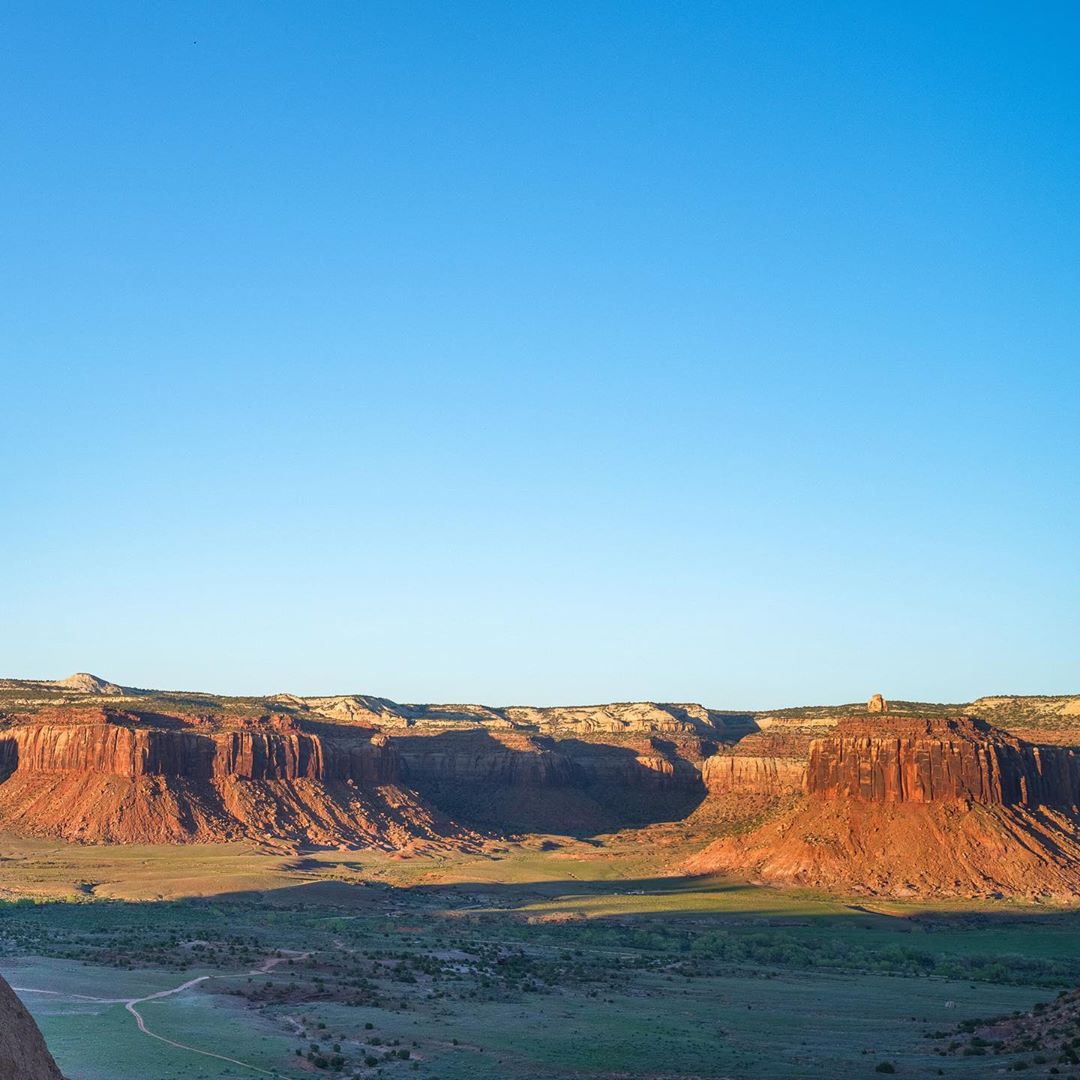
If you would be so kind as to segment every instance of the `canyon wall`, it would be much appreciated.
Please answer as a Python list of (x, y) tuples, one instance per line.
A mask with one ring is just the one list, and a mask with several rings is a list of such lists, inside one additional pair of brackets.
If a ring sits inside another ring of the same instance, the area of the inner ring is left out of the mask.
[(597, 742), (476, 730), (393, 736), (368, 729), (345, 729), (330, 735), (300, 730), (293, 724), (269, 725), (270, 730), (203, 731), (155, 726), (133, 714), (103, 712), (82, 717), (68, 713), (61, 722), (50, 722), (47, 715), (32, 723), (16, 724), (0, 731), (0, 780), (17, 773), (79, 773), (131, 778), (158, 776), (198, 780), (351, 780), (369, 783), (423, 782), (553, 786), (607, 785), (654, 789), (703, 787), (699, 758), (714, 747), (692, 739), (685, 747), (656, 738), (613, 742)]
[(775, 796), (787, 795), (800, 791), (804, 784), (805, 765), (801, 760), (789, 758), (726, 754), (717, 754), (705, 759), (702, 765), (702, 778), (709, 794), (725, 794), (733, 792)]
[(636, 714), (644, 731), (556, 735), (504, 726), (507, 709), (496, 726), (395, 726), (390, 733), (354, 717), (342, 723), (303, 714), (174, 714), (142, 712), (111, 706), (45, 709), (9, 719), (0, 729), (0, 828), (83, 839), (137, 840), (230, 839), (250, 835), (353, 845), (394, 830), (395, 845), (410, 835), (473, 835), (471, 831), (595, 833), (688, 817), (702, 802), (719, 810), (741, 795), (775, 801), (805, 791), (809, 807), (821, 803), (883, 805), (968, 804), (1074, 812), (1080, 797), (1080, 754), (1068, 747), (1030, 745), (971, 717), (931, 718), (884, 714), (841, 721), (829, 735), (803, 743), (779, 732), (750, 734), (735, 748), (698, 734), (650, 732), (657, 719), (654, 706), (617, 709), (623, 719)]
[(17, 772), (94, 774), (132, 778), (155, 776), (203, 780), (231, 778), (248, 780), (353, 779), (376, 783), (392, 782), (398, 776), (397, 758), (385, 737), (376, 736), (367, 743), (341, 746), (326, 742), (317, 735), (301, 733), (236, 731), (205, 734), (188, 731), (141, 729), (107, 723), (52, 725), (46, 723), (23, 726), (0, 733), (0, 779)]
[[(534, 833), (598, 834), (675, 820), (712, 842), (684, 865), (690, 872), (732, 871), (769, 881), (885, 895), (1076, 895), (1080, 887), (1080, 699), (985, 699), (994, 717), (1009, 719), (1014, 735), (943, 706), (898, 702), (851, 719), (836, 707), (814, 707), (770, 714), (722, 713), (695, 705), (636, 703), (562, 708), (408, 705), (366, 696), (223, 698), (199, 693), (142, 691), (83, 674), (58, 683), (0, 680), (0, 831), (94, 842), (145, 843), (254, 839), (262, 843), (406, 849), (428, 845), (479, 848), (493, 837)], [(1038, 734), (1037, 742), (1015, 737), (1020, 730)]]
[(391, 734), (354, 719), (339, 724), (301, 714), (183, 714), (147, 713), (111, 706), (53, 708), (11, 717), (0, 729), (0, 829), (90, 841), (165, 842), (252, 837), (350, 845), (369, 843), (384, 832), (387, 845), (407, 843), (413, 823), (419, 836), (475, 837), (469, 822), (489, 832), (597, 832), (685, 816), (707, 795), (701, 762), (717, 745), (696, 736), (616, 735), (564, 738), (504, 728), (396, 728)]
[(907, 719), (869, 722), (861, 720), (842, 722), (833, 735), (811, 741), (806, 776), (806, 792), (812, 797), (869, 801), (922, 803), (966, 800), (987, 805), (1047, 806), (1068, 811), (1076, 806), (1080, 792), (1080, 757), (1071, 747), (1039, 746), (1020, 741), (976, 719), (965, 717), (943, 720)]
[(391, 739), (402, 766), (402, 777), (421, 784), (434, 781), (468, 784), (532, 785), (557, 787), (593, 785), (653, 789), (702, 789), (701, 771), (695, 761), (700, 755), (700, 744), (695, 740), (683, 747), (660, 739), (609, 741), (589, 741), (472, 730), (432, 735), (398, 736)]

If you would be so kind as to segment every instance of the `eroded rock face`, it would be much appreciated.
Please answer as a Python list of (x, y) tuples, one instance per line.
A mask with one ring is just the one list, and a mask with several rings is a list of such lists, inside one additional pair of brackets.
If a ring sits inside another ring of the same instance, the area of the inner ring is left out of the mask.
[(449, 781), (467, 784), (529, 785), (554, 787), (600, 785), (640, 789), (700, 788), (702, 784), (700, 769), (687, 755), (687, 749), (657, 738), (613, 742), (564, 739), (475, 730), (434, 735), (394, 737), (394, 744), (401, 759), (403, 774), (411, 781)]
[(885, 718), (845, 720), (831, 735), (811, 741), (803, 798), (791, 809), (743, 836), (718, 838), (686, 864), (691, 872), (737, 871), (766, 881), (842, 891), (896, 896), (1049, 895), (1074, 898), (1080, 888), (1080, 760), (1071, 747), (1032, 745), (971, 717), (933, 719), (889, 716)]
[(460, 828), (399, 783), (400, 764), (390, 739), (372, 730), (352, 731), (347, 741), (301, 730), (291, 717), (239, 717), (232, 730), (219, 730), (199, 717), (147, 715), (109, 709), (57, 709), (23, 719), (0, 730), (0, 827), (16, 833), (94, 842), (165, 843), (253, 839), (386, 848), (472, 838), (468, 830)]
[(889, 707), (888, 703), (880, 693), (875, 693), (869, 700), (867, 704), (867, 712), (872, 714), (888, 712)]
[(76, 725), (35, 724), (18, 727), (0, 734), (0, 777), (17, 772), (56, 773), (64, 772), (87, 773), (130, 778), (155, 776), (205, 780), (230, 778), (250, 780), (353, 779), (374, 782), (392, 782), (397, 776), (397, 759), (387, 743), (337, 746), (311, 734), (270, 732), (230, 732), (207, 734), (185, 731), (141, 729), (110, 723)]
[(799, 791), (803, 785), (805, 767), (802, 761), (796, 759), (727, 754), (718, 754), (705, 759), (702, 768), (703, 780), (710, 794), (724, 794), (730, 792), (776, 796), (786, 795)]
[(1075, 807), (1080, 795), (1080, 758), (1072, 748), (1032, 745), (1012, 737), (975, 718), (962, 717), (943, 720), (892, 719), (871, 724), (854, 720), (841, 723), (834, 734), (811, 742), (805, 789), (810, 796), (830, 799), (849, 798), (867, 801), (924, 803), (967, 800), (988, 805), (1047, 806), (1068, 811)]
[[(406, 704), (368, 695), (305, 698), (288, 694), (259, 699), (221, 698), (196, 692), (163, 692), (119, 686), (92, 675), (57, 681), (0, 680), (0, 804), (0, 829), (93, 841), (170, 842), (259, 835), (326, 843), (364, 843), (381, 826), (383, 788), (414, 817), (448, 815), (498, 833), (529, 831), (605, 831), (685, 816), (708, 795), (701, 764), (724, 742), (733, 742), (756, 728), (749, 714), (720, 714), (696, 704), (637, 702), (561, 707)], [(725, 780), (724, 790), (751, 776), (747, 766)]]
[(278, 700), (340, 722), (390, 728), (460, 729), (463, 725), (480, 726), (488, 730), (530, 732), (559, 737), (603, 734), (629, 736), (673, 735), (721, 737), (732, 724), (731, 720), (698, 704), (639, 702), (586, 706), (544, 707), (520, 706), (492, 707), (473, 704), (400, 704), (387, 699), (364, 695), (301, 698), (291, 695), (280, 695)]
[(46, 1046), (40, 1031), (28, 1011), (5, 980), (0, 977), (0, 1080), (62, 1080), (61, 1074)]
[(403, 782), (457, 819), (476, 822), (499, 833), (611, 831), (630, 825), (677, 818), (689, 813), (707, 795), (701, 774), (702, 758), (715, 750), (715, 744), (698, 739), (632, 738), (595, 735), (591, 738), (562, 738), (487, 728), (391, 736), (401, 761)]
[(86, 841), (153, 843), (261, 838), (334, 845), (397, 847), (409, 842), (410, 832), (425, 841), (476, 835), (455, 823), (468, 820), (492, 832), (610, 830), (629, 824), (671, 819), (689, 812), (706, 794), (700, 764), (717, 744), (697, 737), (605, 736), (562, 738), (504, 728), (379, 730), (352, 717), (342, 724), (288, 714), (215, 716), (140, 712), (132, 708), (81, 705), (41, 709), (12, 717), (0, 730), (0, 830)]

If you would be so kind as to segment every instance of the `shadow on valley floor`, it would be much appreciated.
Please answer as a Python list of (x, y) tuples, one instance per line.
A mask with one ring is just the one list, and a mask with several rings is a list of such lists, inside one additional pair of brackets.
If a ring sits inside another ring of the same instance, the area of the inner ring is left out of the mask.
[(320, 919), (327, 928), (363, 925), (392, 943), (430, 934), (463, 934), (546, 948), (646, 949), (663, 948), (697, 963), (744, 971), (801, 972), (808, 975), (879, 974), (1001, 985), (1060, 987), (1080, 986), (1080, 909), (1047, 911), (1015, 908), (977, 910), (829, 898), (804, 892), (779, 891), (719, 878), (642, 878), (605, 882), (568, 879), (518, 883), (473, 880), (454, 884), (360, 885), (327, 881), (256, 894), (236, 894), (213, 901), (288, 918)]
[[(1054, 908), (989, 901), (920, 901), (830, 896), (808, 890), (782, 890), (717, 876), (657, 876), (604, 880), (577, 877), (571, 872), (565, 878), (511, 882), (477, 878), (465, 881), (400, 884), (380, 881), (313, 880), (270, 889), (238, 891), (185, 901), (192, 903), (231, 903), (303, 908), (321, 907), (395, 910), (409, 904), (470, 916), (576, 913), (585, 919), (644, 919), (700, 916), (768, 925), (803, 926), (830, 924), (846, 928), (886, 930), (894, 934), (918, 934), (949, 931), (1056, 928), (1080, 934), (1080, 908)], [(359, 864), (346, 858), (337, 863), (323, 859), (319, 864), (324, 870), (336, 866), (359, 869)], [(1080, 963), (1080, 945), (1070, 940), (1068, 952)]]
[[(227, 930), (262, 927), (287, 950), (302, 951), (312, 945), (334, 952), (334, 943), (357, 933), (386, 949), (415, 948), (464, 936), (476, 940), (500, 939), (516, 947), (664, 950), (701, 964), (821, 973), (883, 974), (970, 980), (986, 983), (1061, 987), (1080, 984), (1080, 909), (1047, 911), (1009, 907), (979, 909), (837, 899), (801, 892), (782, 892), (717, 878), (646, 877), (613, 881), (566, 879), (520, 882), (470, 880), (451, 884), (317, 881), (168, 902), (118, 901), (0, 904), (0, 941), (9, 954), (12, 947), (72, 958), (151, 963), (165, 949), (185, 949), (184, 940), (215, 940)], [(84, 941), (81, 950), (63, 946), (63, 941)], [(134, 943), (155, 941), (140, 954)]]
[[(446, 1080), (699, 1079), (706, 1076), (772, 1080), (874, 1077), (879, 1060), (895, 1061), (898, 1074), (982, 1080), (980, 1061), (941, 1053), (958, 1031), (1053, 1000), (1055, 990), (1080, 981), (1076, 914), (921, 913), (898, 918), (819, 897), (777, 893), (721, 879), (637, 877), (620, 881), (581, 881), (569, 873), (553, 881), (406, 885), (325, 881), (174, 902), (72, 902), (0, 904), (0, 967), (23, 992), (69, 1076), (133, 1080), (165, 1075), (181, 1080), (231, 1080), (238, 1066), (291, 1080), (317, 1075), (368, 1075), (367, 1069)], [(634, 906), (565, 917), (562, 908), (589, 902)], [(354, 873), (363, 853), (344, 853), (323, 868)]]

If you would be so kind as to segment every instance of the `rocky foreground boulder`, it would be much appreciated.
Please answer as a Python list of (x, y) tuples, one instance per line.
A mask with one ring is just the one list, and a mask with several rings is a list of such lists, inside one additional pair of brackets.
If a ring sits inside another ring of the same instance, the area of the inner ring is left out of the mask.
[(60, 1072), (46, 1046), (40, 1031), (28, 1011), (5, 980), (0, 977), (0, 1080), (63, 1080)]

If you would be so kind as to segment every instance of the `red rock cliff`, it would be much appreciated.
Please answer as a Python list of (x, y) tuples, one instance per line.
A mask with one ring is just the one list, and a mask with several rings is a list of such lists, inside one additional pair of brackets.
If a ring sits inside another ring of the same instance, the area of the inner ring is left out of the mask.
[(805, 768), (804, 763), (796, 759), (728, 754), (716, 754), (706, 759), (702, 766), (702, 777), (708, 791), (712, 794), (724, 794), (730, 792), (739, 792), (766, 795), (786, 795), (800, 790), (803, 785)]
[(377, 736), (366, 742), (340, 746), (308, 733), (261, 731), (200, 732), (135, 728), (113, 722), (78, 724), (36, 724), (13, 727), (0, 734), (0, 778), (17, 773), (80, 773), (132, 778), (155, 776), (203, 780), (233, 778), (246, 780), (349, 779), (389, 783), (397, 777), (397, 758), (388, 740)]
[[(393, 741), (402, 762), (403, 775), (411, 781), (514, 786), (560, 787), (606, 786), (645, 790), (696, 789), (702, 786), (700, 767), (688, 754), (687, 748), (660, 738), (616, 739), (591, 741), (478, 730), (469, 730), (432, 735), (394, 737)], [(687, 746), (698, 746), (697, 740), (689, 740)]]
[(719, 837), (685, 864), (693, 873), (735, 872), (770, 882), (877, 895), (910, 896), (1056, 896), (1074, 901), (1080, 889), (1080, 834), (1077, 829), (1080, 768), (1076, 752), (1066, 747), (1033, 746), (972, 718), (921, 719), (880, 716), (843, 721), (832, 735), (812, 741), (806, 775), (806, 799), (744, 835)]
[(276, 839), (323, 844), (399, 848), (415, 839), (436, 840), (459, 829), (398, 784), (399, 764), (391, 739), (367, 729), (350, 730), (347, 740), (303, 730), (289, 717), (259, 716), (232, 718), (228, 731), (199, 716), (140, 715), (113, 709), (84, 709), (19, 717), (0, 730), (0, 830), (94, 842), (147, 843), (229, 840), (243, 838)]
[(811, 742), (806, 778), (806, 794), (829, 799), (848, 798), (865, 801), (927, 803), (933, 802), (968, 801), (991, 805), (1047, 806), (1062, 809), (1075, 808), (1080, 792), (1080, 758), (1071, 748), (1033, 745), (1011, 737), (978, 719), (964, 717), (941, 720), (909, 719), (855, 720), (842, 722), (834, 734)]

